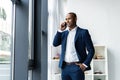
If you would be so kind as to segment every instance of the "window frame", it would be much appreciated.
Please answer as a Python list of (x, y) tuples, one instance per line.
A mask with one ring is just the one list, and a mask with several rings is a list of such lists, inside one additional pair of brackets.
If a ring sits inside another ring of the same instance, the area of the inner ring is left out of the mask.
[[(13, 46), (12, 51), (12, 61), (11, 68), (12, 68), (11, 72), (12, 72), (11, 76), (11, 80), (28, 80), (28, 73), (29, 69), (28, 68), (29, 60), (28, 56), (29, 40), (29, 32), (28, 28), (29, 24), (28, 25), (29, 17), (28, 18), (29, 10), (29, 0), (12, 0), (13, 2), (13, 25), (12, 46)], [(48, 17), (47, 0), (35, 0), (34, 3), (35, 4), (34, 7), (34, 25), (31, 27), (34, 27), (34, 45), (34, 60), (35, 65), (33, 69), (32, 70), (32, 79), (30, 80), (47, 80), (47, 59), (48, 61), (47, 56), (47, 25)]]

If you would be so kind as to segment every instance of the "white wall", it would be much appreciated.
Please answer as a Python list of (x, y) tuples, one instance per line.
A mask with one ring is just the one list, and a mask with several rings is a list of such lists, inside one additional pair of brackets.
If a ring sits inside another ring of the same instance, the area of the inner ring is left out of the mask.
[(119, 80), (120, 66), (120, 35), (119, 37), (120, 31), (120, 4), (119, 6), (120, 0), (67, 0), (65, 6), (65, 13), (69, 12), (70, 11), (75, 12), (78, 16), (78, 24), (80, 27), (89, 29), (90, 33), (94, 43), (97, 44), (104, 44), (108, 47), (109, 63), (109, 80)]

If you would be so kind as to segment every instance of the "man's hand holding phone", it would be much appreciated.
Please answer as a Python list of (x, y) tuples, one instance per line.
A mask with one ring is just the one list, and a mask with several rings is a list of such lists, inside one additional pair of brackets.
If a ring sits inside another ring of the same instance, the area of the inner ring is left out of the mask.
[(67, 24), (68, 23), (65, 22), (61, 23), (60, 28), (61, 31), (65, 30), (67, 26)]

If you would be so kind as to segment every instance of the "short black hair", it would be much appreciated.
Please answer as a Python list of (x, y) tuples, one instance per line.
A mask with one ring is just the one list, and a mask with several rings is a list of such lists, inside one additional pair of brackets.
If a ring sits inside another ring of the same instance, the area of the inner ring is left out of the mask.
[(72, 12), (70, 12), (67, 14), (72, 14), (73, 16), (73, 17), (77, 18), (77, 17), (76, 13)]

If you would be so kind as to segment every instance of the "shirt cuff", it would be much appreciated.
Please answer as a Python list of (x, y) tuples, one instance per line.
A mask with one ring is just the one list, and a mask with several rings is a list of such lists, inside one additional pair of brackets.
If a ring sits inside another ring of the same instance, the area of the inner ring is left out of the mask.
[(83, 64), (87, 69), (88, 66), (87, 65), (83, 63)]

